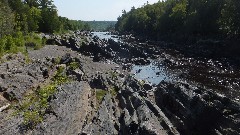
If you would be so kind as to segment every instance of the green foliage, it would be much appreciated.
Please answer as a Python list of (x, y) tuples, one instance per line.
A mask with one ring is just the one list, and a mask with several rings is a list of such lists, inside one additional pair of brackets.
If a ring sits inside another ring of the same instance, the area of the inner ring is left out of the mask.
[(55, 75), (52, 80), (53, 80), (54, 84), (60, 85), (61, 84), (68, 82), (69, 80), (65, 72), (65, 67), (61, 66), (59, 67), (58, 68), (58, 69)]
[(23, 115), (24, 115), (24, 123), (25, 125), (29, 125), (29, 129), (30, 127), (31, 129), (37, 125), (38, 123), (42, 122), (43, 118), (42, 117), (39, 113), (38, 111), (32, 111), (29, 110), (25, 111)]
[(28, 13), (29, 17), (28, 22), (29, 31), (37, 31), (39, 28), (39, 23), (42, 18), (41, 14), (41, 10), (35, 7), (31, 7), (29, 10), (29, 15)]
[(47, 110), (50, 109), (49, 101), (50, 101), (52, 96), (57, 92), (57, 85), (60, 85), (66, 83), (68, 80), (67, 76), (65, 76), (64, 72), (64, 68), (59, 68), (56, 73), (51, 84), (39, 89), (38, 89), (24, 98), (23, 102), (21, 103), (19, 107), (16, 111), (16, 113), (22, 115), (24, 120), (23, 124), (28, 128), (32, 130), (35, 126), (43, 121), (43, 118)]
[(16, 48), (15, 42), (16, 43), (14, 38), (11, 36), (7, 36), (5, 37), (6, 39), (5, 48), (4, 49), (9, 52), (11, 52), (15, 50)]
[(167, 0), (165, 1), (160, 1), (156, 3), (151, 5), (147, 4), (142, 7), (137, 9), (133, 8), (130, 12), (123, 11), (122, 16), (118, 18), (118, 21), (115, 26), (116, 30), (123, 33), (126, 32), (132, 32), (139, 35), (146, 35), (149, 37), (157, 39), (164, 37), (181, 37), (185, 36), (188, 37), (192, 36), (205, 37), (215, 37), (217, 36), (222, 37), (226, 35), (229, 36), (240, 36), (240, 2), (237, 0)]
[(24, 46), (35, 48), (33, 49), (38, 49), (42, 47), (45, 43), (45, 41), (36, 34), (34, 33), (29, 33), (28, 35), (24, 36), (22, 32), (18, 31), (14, 33), (16, 34), (10, 35), (5, 36), (1, 38), (0, 39), (0, 56), (1, 56), (7, 53), (14, 53), (21, 52), (25, 54), (26, 52), (26, 47)]
[(6, 53), (26, 52), (25, 45), (34, 49), (38, 49), (42, 47), (45, 43), (44, 39), (42, 39), (33, 32), (57, 33), (61, 33), (69, 30), (79, 30), (90, 29), (88, 25), (82, 21), (70, 20), (64, 17), (58, 17), (57, 10), (52, 0), (0, 0), (0, 44), (0, 57)]
[(239, 36), (240, 34), (240, 1), (236, 0), (225, 0), (225, 3), (222, 9), (221, 10), (221, 18), (219, 18), (219, 22), (221, 27), (219, 28), (221, 29), (223, 33), (225, 33), (230, 36)]
[(103, 100), (104, 96), (108, 93), (107, 92), (106, 90), (98, 89), (96, 91), (96, 97), (99, 103)]
[(13, 33), (14, 21), (14, 15), (7, 2), (3, 0), (1, 0), (0, 3), (0, 8), (1, 6), (0, 11), (0, 38), (1, 38), (5, 35), (11, 34)]
[[(26, 32), (24, 33), (39, 31), (37, 32), (54, 33), (63, 32), (67, 30), (89, 29), (89, 26), (82, 22), (83, 21), (70, 20), (64, 17), (59, 17), (57, 13), (57, 9), (52, 0), (10, 0), (4, 4), (5, 6), (9, 8), (4, 8), (0, 10), (0, 19), (1, 17), (1, 10), (5, 11), (3, 15), (9, 15), (7, 19), (7, 17), (5, 17), (6, 20), (10, 20), (5, 24), (9, 26), (9, 28), (13, 27), (15, 25), (15, 28), (20, 28), (21, 31)], [(13, 18), (15, 13), (15, 24)], [(8, 2), (11, 8), (11, 10), (8, 5), (8, 4)], [(10, 27), (9, 23), (13, 26)], [(13, 10), (14, 14), (11, 13)], [(11, 19), (13, 20), (11, 22), (10, 19)], [(8, 32), (3, 33), (4, 34)]]
[(60, 31), (60, 22), (57, 14), (57, 10), (55, 8), (51, 9), (52, 8), (45, 8), (47, 9), (42, 9), (41, 14), (42, 18), (40, 23), (39, 30), (42, 32), (48, 33), (52, 33)]
[(54, 64), (57, 65), (55, 64), (60, 64), (61, 58), (60, 57), (56, 57), (54, 60)]
[(113, 29), (115, 24), (117, 23), (114, 21), (86, 21), (85, 23), (88, 25), (86, 29), (90, 29), (96, 31), (105, 31)]
[(58, 16), (56, 8), (52, 0), (0, 0), (0, 57), (6, 53), (12, 53), (21, 52), (26, 53), (25, 45), (34, 49), (38, 49), (42, 47), (45, 43), (44, 39), (42, 39), (37, 35), (33, 33), (35, 32), (56, 33), (60, 32), (64, 32), (68, 30), (79, 30), (90, 29), (88, 25), (81, 21), (70, 20), (66, 18)]
[(75, 20), (69, 20), (68, 18), (64, 17), (59, 17), (59, 19), (61, 23), (61, 32), (63, 32), (67, 30), (90, 30), (89, 26), (87, 25), (89, 24), (87, 24), (82, 21), (78, 20), (79, 21)]
[(9, 35), (7, 36), (2, 37), (0, 40), (0, 56), (1, 56), (7, 53), (15, 53), (20, 52), (25, 53), (26, 50), (24, 48), (24, 43), (25, 43), (22, 35), (20, 34), (19, 36), (18, 34), (14, 37)]
[(80, 67), (80, 64), (77, 62), (72, 62), (68, 65), (70, 70), (74, 70)]
[(46, 112), (46, 111), (49, 107), (49, 103), (48, 101), (52, 95), (56, 92), (57, 89), (55, 84), (51, 84), (51, 85), (45, 87), (34, 92), (24, 98), (24, 100), (17, 111), (17, 114), (19, 114), (23, 116), (23, 120), (24, 120), (23, 124), (27, 127), (31, 129), (35, 127), (38, 123), (41, 123)]
[(35, 50), (42, 48), (45, 44), (46, 41), (43, 39), (38, 35), (34, 33), (29, 33), (28, 35), (24, 37), (25, 41), (25, 45), (28, 47), (30, 47), (34, 49)]
[(111, 87), (109, 91), (110, 93), (113, 97), (117, 95), (119, 90), (117, 87), (112, 87), (112, 89)]

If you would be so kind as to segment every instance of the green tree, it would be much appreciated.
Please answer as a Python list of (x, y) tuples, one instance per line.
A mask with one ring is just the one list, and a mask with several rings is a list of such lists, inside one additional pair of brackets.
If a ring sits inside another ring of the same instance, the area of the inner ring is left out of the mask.
[(44, 8), (46, 9), (42, 9), (41, 13), (42, 19), (40, 23), (39, 29), (41, 32), (45, 32), (50, 33), (56, 32), (60, 30), (60, 25), (61, 27), (60, 23), (57, 13), (58, 12), (54, 9), (48, 8)]
[(28, 15), (28, 25), (29, 31), (37, 31), (39, 28), (39, 23), (42, 18), (41, 15), (41, 10), (35, 7), (31, 7)]
[(186, 26), (185, 27), (185, 22), (187, 14), (187, 8), (186, 10), (187, 4), (187, 0), (182, 0), (182, 1), (177, 3), (172, 9), (172, 14), (171, 12), (170, 17), (172, 20), (172, 26), (174, 29), (173, 31), (176, 33), (183, 33)]
[(61, 26), (57, 12), (56, 6), (54, 5), (52, 0), (41, 0), (40, 3), (41, 14), (41, 18), (42, 18), (39, 25), (39, 30), (42, 32), (49, 32), (51, 33), (60, 31)]
[(0, 0), (0, 8), (1, 6), (0, 11), (0, 38), (4, 36), (4, 35), (11, 34), (12, 34), (14, 26), (14, 15), (7, 2), (8, 1), (2, 0)]
[(237, 38), (240, 34), (240, 1), (238, 0), (226, 0), (224, 6), (221, 11), (221, 18), (219, 20), (220, 25), (221, 25), (220, 29), (221, 29), (223, 33), (225, 33), (229, 36), (233, 37), (237, 36)]
[(23, 2), (27, 4), (28, 6), (32, 8), (33, 7), (39, 7), (40, 3), (40, 1), (38, 0), (24, 0)]
[(20, 28), (21, 31), (28, 32), (28, 18), (29, 10), (30, 10), (29, 6), (25, 4), (20, 0), (12, 0), (8, 1), (11, 8), (14, 12), (15, 16), (15, 21), (16, 25), (15, 26), (16, 28)]

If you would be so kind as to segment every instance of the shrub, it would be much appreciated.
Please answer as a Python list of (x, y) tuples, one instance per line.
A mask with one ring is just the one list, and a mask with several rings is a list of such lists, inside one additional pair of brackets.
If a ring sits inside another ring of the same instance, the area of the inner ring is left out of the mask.
[(53, 80), (54, 84), (58, 84), (59, 85), (65, 83), (69, 81), (69, 79), (66, 75), (65, 71), (65, 67), (59, 67), (55, 75), (52, 80)]
[(15, 42), (13, 37), (11, 36), (7, 36), (3, 38), (6, 38), (6, 42), (7, 41), (5, 45), (5, 48), (4, 49), (8, 52), (10, 52), (14, 50), (15, 46)]
[(80, 64), (77, 62), (72, 62), (69, 64), (69, 68), (70, 70), (74, 70), (78, 68), (79, 68)]
[(0, 40), (0, 56), (4, 55), (6, 43), (7, 43), (7, 39), (5, 37), (1, 39)]
[(35, 33), (31, 33), (25, 36), (23, 36), (23, 33), (19, 31), (12, 35), (7, 35), (1, 38), (0, 41), (0, 57), (7, 53), (16, 53), (21, 52), (25, 54), (26, 54), (26, 47), (24, 46), (30, 47), (36, 50), (42, 48), (46, 41), (40, 37), (36, 34)]
[(15, 43), (17, 47), (24, 47), (25, 46), (25, 42), (24, 37), (22, 32), (18, 31), (19, 32), (16, 32), (14, 36), (15, 38)]
[(33, 48), (35, 50), (42, 48), (45, 43), (46, 43), (45, 39), (43, 39), (38, 35), (34, 33), (31, 33), (26, 36), (25, 37), (25, 41), (27, 42), (24, 44), (28, 47)]

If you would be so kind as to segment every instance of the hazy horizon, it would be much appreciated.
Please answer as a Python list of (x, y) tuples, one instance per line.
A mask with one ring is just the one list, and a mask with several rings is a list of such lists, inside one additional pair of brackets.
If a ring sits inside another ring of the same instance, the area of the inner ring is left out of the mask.
[(130, 11), (131, 7), (133, 7), (137, 8), (143, 6), (147, 1), (151, 4), (158, 2), (160, 0), (103, 0), (99, 1), (93, 0), (73, 0), (69, 1), (63, 0), (55, 0), (54, 3), (58, 9), (58, 13), (60, 16), (70, 18), (68, 19), (87, 21), (117, 21), (117, 18), (122, 15), (122, 10)]

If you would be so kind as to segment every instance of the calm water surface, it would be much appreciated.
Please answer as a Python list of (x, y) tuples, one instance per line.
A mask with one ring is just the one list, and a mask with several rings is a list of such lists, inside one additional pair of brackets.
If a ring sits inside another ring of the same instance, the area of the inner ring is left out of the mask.
[[(156, 60), (151, 60), (151, 63), (148, 65), (133, 65), (131, 71), (131, 72), (135, 77), (136, 79), (143, 80), (150, 82), (152, 84), (158, 84), (162, 81), (171, 81), (173, 80), (173, 76), (171, 74), (167, 72), (166, 67), (161, 64), (161, 63)], [(94, 36), (98, 36), (101, 39), (112, 39), (117, 42), (119, 41), (119, 37), (118, 39), (116, 35), (110, 35), (109, 32), (92, 32)]]

